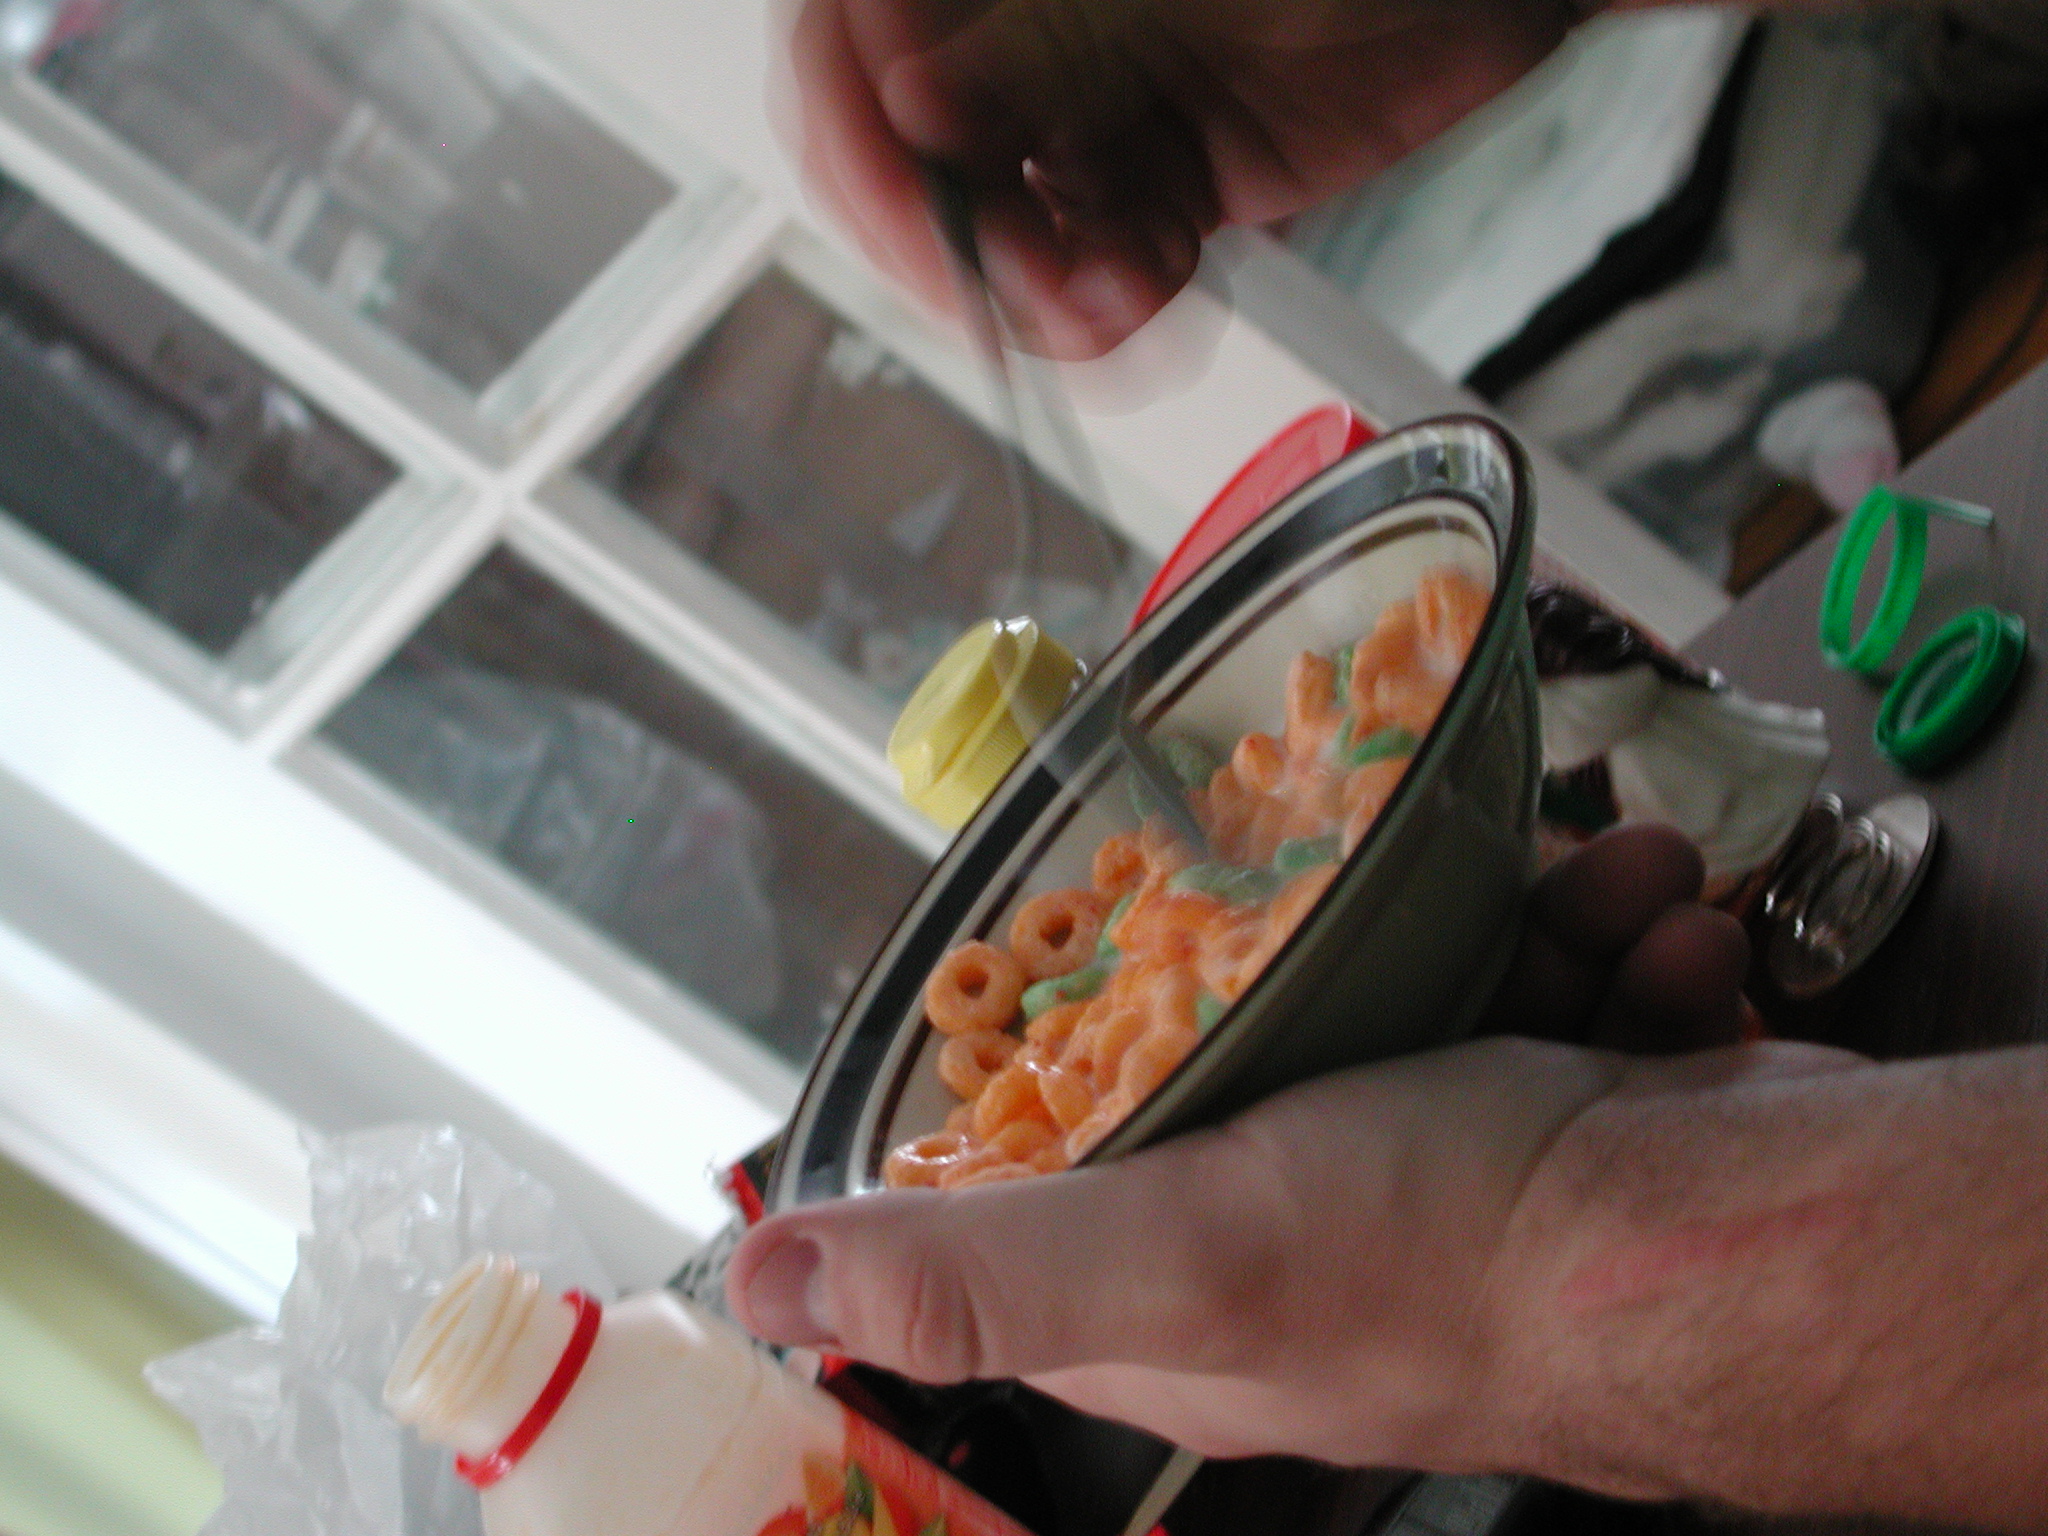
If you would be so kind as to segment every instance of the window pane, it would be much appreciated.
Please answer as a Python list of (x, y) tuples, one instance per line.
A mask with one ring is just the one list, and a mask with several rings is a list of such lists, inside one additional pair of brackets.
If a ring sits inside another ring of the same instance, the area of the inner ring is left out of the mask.
[(726, 710), (621, 636), (533, 567), (503, 550), (493, 555), (326, 727), (323, 735), (444, 826), (510, 868), (797, 1064), (807, 1059), (923, 874), (923, 862), (778, 753)]
[(1132, 554), (1122, 539), (1041, 477), (1030, 475), (1037, 525), (1022, 547), (1001, 455), (990, 436), (921, 381), (868, 334), (848, 323), (784, 272), (770, 268), (585, 461), (582, 471), (894, 701), (901, 700), (966, 623), (993, 613), (1028, 610), (1084, 654), (1098, 654), (1129, 608)]
[(397, 477), (398, 468), (21, 189), (0, 177), (0, 508), (210, 653), (223, 654), (328, 542)]
[(33, 58), (40, 76), (351, 309), (391, 332), (460, 383), (479, 391), (500, 375), (676, 192), (668, 180), (565, 103), (487, 39), (399, 0), (97, 0), (64, 8)]

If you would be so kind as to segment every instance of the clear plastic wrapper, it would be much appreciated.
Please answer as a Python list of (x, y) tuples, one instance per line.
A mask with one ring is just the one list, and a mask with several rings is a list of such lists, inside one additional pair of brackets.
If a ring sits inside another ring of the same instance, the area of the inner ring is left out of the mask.
[(515, 1169), (487, 1146), (452, 1129), (401, 1125), (342, 1135), (311, 1146), (312, 1232), (301, 1240), (298, 1267), (274, 1322), (239, 1330), (153, 1362), (145, 1372), (153, 1389), (194, 1424), (226, 1482), (224, 1502), (203, 1528), (202, 1536), (467, 1536), (481, 1531), (476, 1494), (456, 1476), (447, 1454), (425, 1446), (386, 1413), (380, 1393), (406, 1334), (444, 1281), (479, 1251), (504, 1252), (558, 1291), (575, 1288), (609, 1301), (614, 1289), (578, 1229), (546, 1185)]

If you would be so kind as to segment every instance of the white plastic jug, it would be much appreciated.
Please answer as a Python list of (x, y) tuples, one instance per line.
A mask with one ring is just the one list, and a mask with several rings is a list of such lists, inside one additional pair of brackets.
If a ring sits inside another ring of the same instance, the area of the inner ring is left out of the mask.
[(732, 1326), (666, 1291), (639, 1294), (605, 1308), (577, 1292), (555, 1298), (509, 1260), (484, 1254), (465, 1266), (415, 1327), (386, 1382), (385, 1401), (396, 1416), (457, 1455), (458, 1470), (480, 1489), (485, 1529), (492, 1536), (1026, 1536), (1009, 1518), (826, 1393), (788, 1372)]

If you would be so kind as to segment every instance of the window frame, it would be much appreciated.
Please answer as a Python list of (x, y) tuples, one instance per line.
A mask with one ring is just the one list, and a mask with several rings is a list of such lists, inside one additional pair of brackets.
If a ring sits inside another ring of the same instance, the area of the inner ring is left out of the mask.
[[(738, 589), (576, 475), (576, 462), (770, 263), (876, 339), (973, 423), (999, 431), (978, 360), (940, 325), (913, 311), (843, 247), (687, 145), (632, 96), (495, 0), (413, 0), (472, 20), (593, 121), (682, 183), (684, 164), (726, 179), (698, 228), (648, 226), (482, 397), (472, 397), (379, 328), (341, 310), (191, 192), (24, 70), (0, 68), (0, 169), (399, 465), (402, 477), (293, 582), (276, 606), (316, 609), (301, 644), (251, 686), (13, 525), (0, 524), (0, 630), (20, 643), (22, 674), (0, 677), (0, 785), (74, 820), (338, 1000), (335, 1050), (362, 1052), (365, 1070), (453, 1100), (593, 1215), (600, 1243), (644, 1255), (706, 1235), (715, 1203), (674, 1151), (731, 1156), (736, 1136), (767, 1134), (794, 1098), (797, 1073), (601, 934), (411, 808), (315, 734), (501, 541), (743, 720), (775, 716), (772, 740), (815, 779), (921, 852), (942, 850), (948, 837), (902, 806), (880, 750), (888, 721), (854, 695), (856, 681)], [(1317, 399), (1348, 398), (1381, 422), (1478, 407), (1263, 235), (1219, 236), (1203, 269), (1232, 325), (1210, 379), (1165, 406), (1087, 422), (1114, 522), (1139, 550), (1165, 556), (1206, 494), (1216, 465)], [(1535, 454), (1550, 545), (1676, 640), (1718, 611), (1713, 593), (1548, 456)], [(277, 1073), (279, 1038), (224, 1041), (170, 1015), (160, 1021), (234, 1074)], [(288, 867), (302, 845), (334, 890)], [(104, 707), (64, 712), (64, 691)]]
[(447, 17), (455, 29), (480, 32), (511, 53), (522, 68), (675, 185), (678, 196), (651, 219), (493, 382), (474, 395), (389, 332), (335, 305), (314, 283), (25, 67), (0, 68), (0, 122), (117, 200), (364, 380), (463, 454), (495, 469), (506, 469), (547, 432), (561, 406), (580, 397), (639, 331), (650, 306), (689, 280), (761, 203), (758, 195), (721, 166), (539, 37), (518, 14), (486, 0), (406, 0), (413, 7)]

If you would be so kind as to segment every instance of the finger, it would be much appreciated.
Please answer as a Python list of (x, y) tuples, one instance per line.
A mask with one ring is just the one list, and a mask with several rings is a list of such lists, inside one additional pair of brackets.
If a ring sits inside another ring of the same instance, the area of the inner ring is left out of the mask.
[(1105, 124), (1127, 116), (1132, 81), (1117, 68), (1104, 22), (1109, 12), (1094, 3), (1066, 4), (1059, 0), (1004, 0), (948, 35), (929, 39), (924, 47), (902, 48), (886, 60), (871, 55), (880, 100), (895, 131), (918, 152), (981, 171), (1014, 168), (1045, 143), (1052, 125)]
[(1650, 823), (1614, 828), (1599, 835), (1545, 876), (1532, 895), (1531, 922), (1565, 953), (1588, 961), (1615, 961), (1629, 950), (1665, 910), (1678, 903), (1695, 901), (1704, 883), (1704, 865), (1696, 846), (1675, 828)]
[(1270, 1199), (1252, 1197), (1260, 1177), (1237, 1139), (1201, 1133), (1099, 1169), (957, 1191), (897, 1190), (790, 1212), (757, 1226), (736, 1252), (727, 1287), (736, 1315), (759, 1336), (790, 1344), (827, 1345), (919, 1380), (940, 1382), (1033, 1374), (1076, 1365), (1121, 1362), (1196, 1370), (1228, 1368), (1271, 1310), (1261, 1295), (1281, 1285), (1285, 1268)]
[(928, 51), (899, 59), (882, 75), (879, 93), (890, 124), (917, 152), (962, 167), (976, 186), (985, 265), (1009, 312), (1028, 323), (1025, 346), (1063, 360), (1096, 357), (1118, 345), (1168, 303), (1193, 276), (1203, 238), (1221, 217), (1204, 143), (1121, 37), (1108, 35), (1100, 5), (1012, 0)]
[(1748, 969), (1751, 948), (1743, 927), (1730, 915), (1694, 904), (1669, 908), (1627, 953), (1593, 1022), (1591, 1043), (1618, 1051), (1654, 1054), (1683, 1053), (1732, 1044), (1740, 1037), (1741, 986)]
[(1192, 231), (1155, 231), (1142, 223), (1115, 221), (1071, 222), (1062, 230), (1036, 197), (1021, 191), (990, 204), (977, 226), (985, 232), (982, 253), (989, 280), (1022, 330), (1019, 340), (1032, 353), (1063, 361), (1089, 360), (1114, 349), (1159, 312), (1190, 279), (1200, 256), (1200, 237)]
[(956, 302), (947, 258), (932, 224), (924, 181), (915, 155), (887, 120), (850, 30), (844, 0), (806, 0), (791, 33), (790, 54), (800, 100), (799, 155), (806, 182), (872, 261), (939, 313), (952, 313)]
[(1616, 965), (1665, 910), (1698, 896), (1704, 864), (1690, 841), (1670, 827), (1642, 825), (1614, 829), (1599, 835), (1547, 874), (1531, 894), (1528, 920), (1508, 974), (1490, 1006), (1483, 1031), (1554, 1039), (1581, 1040), (1590, 1018), (1609, 993)]
[[(882, 97), (893, 126), (920, 151), (1010, 183), (1020, 171), (1063, 229), (1080, 220), (1213, 231), (1221, 217), (1209, 142), (1198, 123), (1213, 116), (1227, 99), (1185, 64), (1182, 50), (1139, 23), (1102, 28), (1095, 3), (1066, 8), (1050, 0), (1008, 4), (928, 53), (900, 61), (882, 83)], [(1088, 17), (1087, 23), (1057, 23), (1064, 14)]]
[(1477, 1032), (1487, 1035), (1511, 1035), (1575, 1043), (1582, 1041), (1588, 1020), (1603, 999), (1611, 974), (1611, 966), (1590, 963), (1562, 948), (1555, 940), (1531, 923), (1524, 928), (1508, 973), (1490, 1003)]

